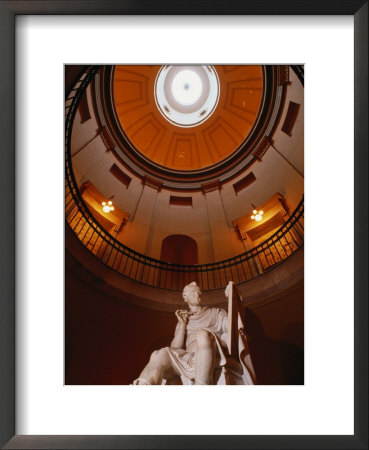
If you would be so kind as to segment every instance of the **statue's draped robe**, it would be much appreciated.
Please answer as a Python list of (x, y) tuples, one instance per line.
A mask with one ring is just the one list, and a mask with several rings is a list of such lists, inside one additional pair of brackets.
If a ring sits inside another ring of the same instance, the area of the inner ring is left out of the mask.
[[(219, 369), (226, 364), (227, 354), (228, 354), (226, 342), (227, 336), (227, 326), (228, 316), (225, 310), (217, 308), (211, 308), (203, 307), (200, 312), (194, 314), (189, 317), (186, 329), (186, 336), (185, 349), (178, 349), (167, 347), (166, 349), (169, 354), (173, 364), (180, 374), (183, 384), (193, 384), (195, 377), (196, 351), (197, 346), (196, 341), (196, 333), (201, 330), (206, 330), (214, 336), (217, 348), (214, 371), (213, 372), (213, 379), (210, 384), (216, 384), (216, 378), (219, 377)], [(244, 378), (246, 384), (253, 384), (248, 372)], [(176, 333), (177, 333), (179, 324), (177, 324)], [(247, 368), (242, 364), (244, 371)]]

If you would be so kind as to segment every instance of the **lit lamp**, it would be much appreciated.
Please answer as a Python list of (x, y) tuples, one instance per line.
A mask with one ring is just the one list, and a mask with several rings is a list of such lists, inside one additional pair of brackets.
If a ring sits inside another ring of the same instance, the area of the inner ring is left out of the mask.
[(262, 219), (262, 217), (264, 213), (262, 210), (259, 211), (255, 209), (254, 208), (253, 213), (251, 216), (251, 219), (257, 221), (261, 221)]
[(104, 213), (108, 213), (114, 210), (114, 206), (112, 206), (112, 201), (110, 200), (106, 203), (104, 200), (102, 203), (102, 209)]

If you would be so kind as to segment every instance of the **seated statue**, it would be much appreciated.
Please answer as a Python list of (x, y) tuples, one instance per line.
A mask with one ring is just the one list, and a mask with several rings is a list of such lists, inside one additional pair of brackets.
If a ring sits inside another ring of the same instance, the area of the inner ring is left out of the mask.
[(148, 363), (139, 376), (133, 383), (134, 385), (189, 384), (207, 385), (212, 384), (255, 384), (255, 376), (248, 349), (242, 314), (242, 300), (237, 297), (234, 285), (231, 281), (224, 292), (228, 298), (228, 314), (224, 309), (201, 306), (201, 291), (195, 281), (184, 287), (183, 294), (183, 299), (188, 304), (189, 310), (177, 310), (175, 314), (178, 321), (173, 339), (170, 346), (153, 352)]

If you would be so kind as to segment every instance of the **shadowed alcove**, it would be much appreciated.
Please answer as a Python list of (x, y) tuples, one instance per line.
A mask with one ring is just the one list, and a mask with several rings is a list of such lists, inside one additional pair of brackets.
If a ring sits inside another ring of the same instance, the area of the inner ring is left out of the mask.
[(197, 244), (195, 240), (188, 236), (184, 235), (170, 235), (165, 238), (162, 243), (160, 259), (169, 263), (176, 264), (187, 265), (198, 264), (198, 253)]

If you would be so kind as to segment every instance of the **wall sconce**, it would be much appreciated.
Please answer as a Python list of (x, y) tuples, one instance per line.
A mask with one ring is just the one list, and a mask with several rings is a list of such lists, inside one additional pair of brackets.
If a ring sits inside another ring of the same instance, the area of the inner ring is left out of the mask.
[(112, 201), (110, 200), (107, 202), (103, 201), (102, 204), (102, 209), (104, 213), (111, 213), (109, 212), (114, 211), (114, 206), (112, 206)]
[(251, 219), (256, 221), (258, 222), (262, 220), (262, 215), (263, 217), (264, 212), (261, 210), (258, 211), (255, 206), (255, 205), (252, 204), (253, 208), (254, 206), (253, 214), (251, 215)]

